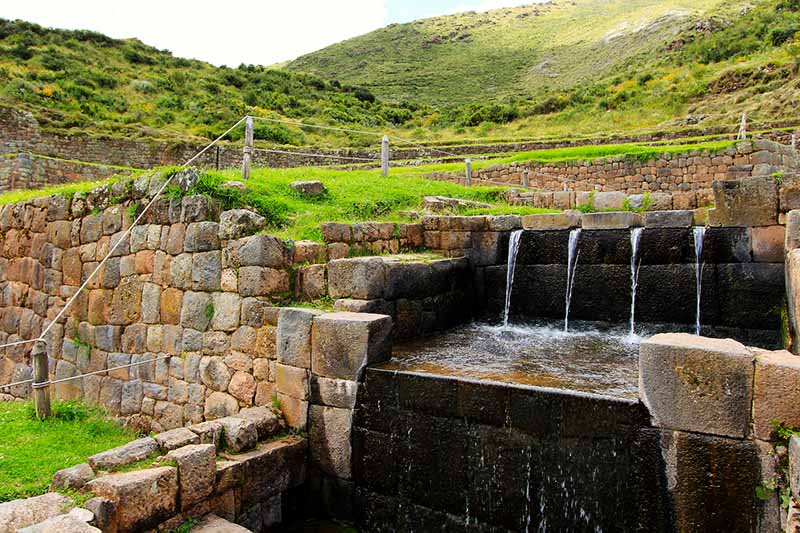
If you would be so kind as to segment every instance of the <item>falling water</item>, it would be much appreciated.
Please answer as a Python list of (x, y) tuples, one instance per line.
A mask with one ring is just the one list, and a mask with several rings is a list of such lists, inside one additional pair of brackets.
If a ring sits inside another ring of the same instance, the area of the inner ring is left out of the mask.
[(693, 232), (694, 236), (694, 244), (696, 260), (696, 334), (700, 335), (701, 328), (700, 321), (702, 282), (702, 275), (704, 264), (702, 260), (703, 248), (705, 231), (705, 227), (695, 227)]
[(574, 281), (575, 272), (578, 261), (579, 254), (578, 243), (581, 231), (579, 228), (571, 230), (569, 237), (567, 272), (567, 283), (565, 299), (565, 308), (564, 331), (568, 331), (570, 305)]
[(511, 233), (508, 246), (507, 272), (506, 287), (505, 301), (503, 323), (504, 328), (508, 326), (510, 306), (512, 288), (514, 277), (517, 253), (518, 253), (520, 239), (522, 232), (520, 229)]
[(630, 336), (635, 335), (635, 308), (636, 292), (638, 284), (640, 261), (637, 264), (638, 254), (638, 248), (643, 228), (633, 228), (631, 231), (630, 240), (632, 249), (631, 258), (631, 296), (630, 319)]

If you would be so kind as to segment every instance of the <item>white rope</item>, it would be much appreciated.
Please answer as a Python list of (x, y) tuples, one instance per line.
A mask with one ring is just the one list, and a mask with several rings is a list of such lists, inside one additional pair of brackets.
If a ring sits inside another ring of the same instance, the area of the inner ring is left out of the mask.
[[(1, 345), (0, 348), (22, 344), (30, 343), (42, 340), (52, 327), (63, 315), (89, 283), (105, 264), (124, 240), (128, 237), (132, 230), (144, 216), (156, 200), (170, 183), (175, 175), (174, 172), (163, 184), (141, 212), (112, 247), (104, 258), (96, 267), (73, 295), (56, 315), (48, 324), (37, 338)], [(178, 168), (185, 168), (242, 123), (248, 117), (243, 117), (208, 145)]]
[(257, 148), (253, 148), (254, 151), (272, 153), (311, 157), (328, 158), (357, 161), (376, 162), (380, 161), (380, 159), (369, 158), (350, 156), (342, 156), (330, 154), (320, 154), (305, 152), (300, 152), (284, 150)]
[[(102, 374), (121, 369), (128, 368), (161, 360), (173, 357), (170, 353), (147, 360), (146, 360), (105, 369), (69, 377), (37, 383), (35, 384), (36, 388), (41, 388), (48, 385), (51, 385), (74, 380), (89, 376)], [(16, 386), (28, 384), (34, 382), (33, 378), (4, 385), (0, 385), (0, 389), (9, 388)]]

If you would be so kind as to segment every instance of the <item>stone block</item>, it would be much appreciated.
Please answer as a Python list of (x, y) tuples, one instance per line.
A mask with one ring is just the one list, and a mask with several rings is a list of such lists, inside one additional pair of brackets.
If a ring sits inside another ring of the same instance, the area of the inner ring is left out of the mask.
[(13, 500), (8, 502), (0, 503), (0, 530), (4, 533), (13, 533), (20, 529), (46, 520), (53, 517), (58, 516), (73, 505), (71, 498), (67, 496), (53, 492), (30, 498)]
[(222, 240), (237, 239), (255, 233), (264, 228), (266, 221), (262, 216), (252, 211), (245, 209), (232, 209), (234, 210), (225, 211), (220, 214), (219, 233), (219, 238)]
[(520, 216), (516, 215), (501, 215), (497, 216), (491, 216), (487, 217), (487, 229), (490, 231), (494, 231), (498, 232), (515, 230), (521, 228), (522, 224)]
[(225, 519), (220, 517), (212, 513), (204, 517), (192, 527), (192, 533), (250, 533), (251, 530), (234, 523), (232, 523)]
[(242, 267), (251, 266), (255, 266), (268, 267), (276, 269), (280, 269), (288, 267), (291, 263), (291, 256), (288, 249), (282, 240), (271, 235), (259, 234), (238, 241), (238, 265)]
[(754, 227), (751, 232), (752, 244), (753, 260), (757, 262), (763, 262), (780, 263), (784, 262), (785, 231), (785, 227), (781, 225), (770, 226)]
[(746, 437), (749, 431), (753, 376), (753, 354), (738, 342), (728, 339), (712, 339), (686, 334), (677, 333), (673, 334), (658, 334), (643, 342), (640, 347), (639, 391), (643, 402), (649, 409), (655, 426), (662, 428), (741, 438)]
[(67, 490), (79, 490), (89, 482), (95, 478), (94, 472), (87, 462), (78, 465), (60, 470), (56, 472), (50, 485), (50, 491), (53, 492)]
[(352, 410), (325, 406), (312, 405), (310, 409), (309, 432), (309, 443), (312, 460), (323, 472), (341, 479), (350, 479), (352, 475), (351, 461), (352, 457), (351, 439), (352, 419)]
[(271, 436), (279, 430), (281, 426), (280, 420), (273, 411), (265, 407), (251, 407), (243, 409), (232, 417), (241, 418), (253, 422), (256, 426), (259, 440), (265, 440)]
[(161, 292), (160, 299), (160, 309), (161, 321), (165, 324), (176, 325), (180, 323), (180, 319), (183, 302), (183, 291), (173, 288), (166, 288)]
[(52, 517), (42, 522), (16, 530), (18, 533), (101, 533), (101, 530), (87, 523), (93, 519), (92, 513), (84, 509), (77, 508), (67, 513)]
[(214, 293), (212, 297), (213, 313), (213, 317), (211, 321), (210, 328), (214, 330), (225, 331), (234, 331), (239, 327), (240, 315), (241, 299), (239, 295), (234, 293)]
[(278, 293), (283, 293), (290, 290), (289, 274), (285, 271), (267, 267), (253, 266), (244, 266), (239, 269), (239, 281), (240, 293), (242, 297), (261, 296), (267, 296)]
[(200, 362), (199, 367), (199, 375), (204, 385), (213, 390), (220, 391), (226, 391), (230, 382), (232, 376), (229, 369), (221, 357), (203, 357)]
[(177, 428), (158, 434), (153, 437), (159, 446), (162, 454), (184, 446), (192, 444), (200, 444), (200, 437), (194, 432), (187, 428)]
[(276, 395), (280, 408), (289, 427), (299, 430), (305, 430), (307, 427), (309, 402), (286, 395), (278, 392)]
[(329, 294), (331, 298), (344, 298), (373, 299), (382, 298), (385, 284), (383, 259), (374, 257), (357, 258), (333, 260), (328, 265), (328, 272)]
[(709, 224), (713, 226), (771, 226), (777, 223), (778, 202), (777, 185), (772, 177), (754, 177), (738, 180), (724, 180), (714, 181), (712, 185), (715, 201), (715, 208), (709, 211)]
[(192, 268), (191, 272), (192, 288), (199, 291), (216, 291), (220, 290), (221, 274), (222, 270), (221, 263), (221, 255), (219, 251), (210, 251), (208, 252), (196, 253), (192, 255)]
[(88, 458), (88, 463), (95, 472), (102, 471), (112, 472), (125, 466), (149, 458), (159, 451), (158, 445), (154, 439), (146, 437), (94, 455)]
[(184, 243), (184, 250), (187, 252), (202, 252), (220, 249), (219, 230), (219, 224), (215, 222), (207, 221), (201, 222), (194, 222), (187, 225)]
[(321, 229), (323, 240), (327, 243), (335, 243), (339, 242), (344, 243), (348, 243), (352, 241), (352, 226), (349, 224), (329, 222), (321, 224)]
[(176, 510), (178, 489), (178, 480), (177, 469), (173, 467), (159, 467), (106, 476), (94, 480), (87, 485), (87, 489), (96, 495), (112, 501), (116, 507), (118, 531), (123, 532), (143, 531), (154, 527), (174, 514)]
[(239, 408), (237, 400), (232, 396), (224, 392), (216, 391), (208, 395), (205, 401), (204, 408), (204, 417), (208, 420), (214, 420), (229, 416), (238, 412)]
[(180, 319), (181, 326), (200, 331), (206, 331), (210, 323), (213, 314), (212, 299), (210, 294), (203, 292), (197, 292), (187, 291), (183, 297)]
[(320, 376), (312, 375), (311, 382), (311, 401), (316, 404), (347, 409), (354, 409), (358, 390), (358, 382), (354, 381), (329, 378)]
[(391, 340), (392, 320), (388, 316), (363, 313), (338, 312), (325, 314), (315, 317), (312, 329), (312, 372), (320, 376), (349, 380), (358, 380), (360, 373), (367, 364), (388, 359), (391, 354)]
[(770, 440), (774, 439), (772, 422), (776, 422), (784, 424), (790, 427), (800, 427), (800, 414), (796, 408), (800, 403), (800, 357), (792, 354), (787, 351), (777, 351), (773, 352), (758, 350), (756, 354), (755, 374), (753, 396), (753, 423), (754, 435), (757, 439)]
[(83, 507), (91, 512), (94, 516), (93, 523), (104, 532), (113, 532), (117, 531), (116, 513), (116, 507), (113, 502), (105, 498), (93, 497), (86, 501)]
[(211, 420), (192, 425), (187, 428), (199, 437), (199, 443), (206, 444), (214, 444), (218, 449), (222, 444), (223, 426), (218, 420)]
[(788, 479), (790, 488), (792, 495), (795, 499), (800, 499), (800, 436), (794, 434), (790, 439), (788, 449)]
[(642, 218), (641, 214), (625, 211), (609, 212), (584, 213), (581, 218), (581, 224), (584, 230), (610, 229), (625, 229), (642, 226)]
[(579, 211), (566, 211), (559, 213), (550, 213), (526, 215), (522, 217), (522, 227), (525, 229), (538, 230), (556, 230), (576, 228), (581, 226), (581, 215)]
[(122, 279), (118, 288), (113, 291), (113, 297), (111, 307), (109, 314), (109, 323), (116, 325), (128, 325), (140, 321), (141, 315), (142, 290), (143, 286), (142, 282), (134, 277), (130, 277)]
[(285, 365), (279, 363), (275, 365), (275, 376), (276, 390), (280, 393), (305, 401), (309, 400), (309, 372), (306, 368), (301, 368)]
[(320, 310), (295, 308), (281, 308), (278, 315), (277, 336), (276, 340), (278, 361), (283, 364), (307, 369), (311, 367), (311, 333), (313, 318), (321, 314)]
[(327, 288), (326, 265), (318, 264), (320, 265), (310, 265), (302, 267), (296, 270), (295, 287), (295, 293), (298, 298), (311, 301), (320, 299), (325, 297), (327, 293)]
[(673, 209), (673, 204), (672, 195), (668, 193), (650, 193), (650, 205), (647, 210), (653, 210), (658, 211), (669, 210)]
[(184, 511), (201, 502), (212, 494), (216, 477), (216, 447), (212, 444), (191, 444), (173, 450), (167, 453), (166, 459), (176, 461), (178, 470), (178, 481), (180, 493), (180, 508)]
[(250, 449), (254, 447), (258, 440), (258, 428), (255, 422), (251, 420), (243, 418), (235, 418), (231, 416), (227, 416), (217, 420), (223, 426), (223, 437), (226, 448), (232, 452), (238, 452)]
[(594, 207), (598, 210), (620, 210), (624, 208), (625, 201), (627, 200), (627, 196), (624, 192), (614, 191), (607, 192), (597, 192), (594, 197)]
[(228, 388), (228, 392), (243, 404), (248, 405), (253, 405), (253, 399), (256, 388), (256, 382), (251, 373), (240, 371), (236, 371), (232, 377)]
[(674, 210), (670, 211), (647, 211), (644, 216), (644, 226), (647, 228), (687, 228), (692, 226), (694, 221), (694, 212), (690, 210)]

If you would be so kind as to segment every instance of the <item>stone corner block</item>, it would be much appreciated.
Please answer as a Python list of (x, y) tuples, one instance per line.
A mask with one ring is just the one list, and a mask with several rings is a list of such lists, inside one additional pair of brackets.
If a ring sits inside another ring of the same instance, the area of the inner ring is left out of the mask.
[(367, 364), (387, 360), (391, 355), (391, 342), (392, 320), (389, 316), (365, 313), (336, 312), (315, 316), (312, 329), (312, 373), (321, 376), (346, 380), (357, 381), (363, 369)]
[(626, 229), (632, 227), (642, 227), (642, 214), (625, 211), (615, 211), (613, 212), (606, 212), (584, 213), (581, 218), (581, 222), (582, 228), (587, 230), (606, 229)]
[(167, 459), (175, 461), (178, 468), (180, 495), (181, 510), (187, 510), (207, 497), (212, 493), (216, 476), (216, 447), (212, 444), (190, 444), (170, 451), (167, 455)]
[(288, 365), (308, 369), (311, 365), (311, 328), (314, 317), (323, 313), (319, 310), (298, 308), (281, 308), (278, 314), (278, 322), (276, 334), (277, 354), (278, 362)]
[(750, 410), (754, 367), (754, 354), (741, 344), (729, 339), (713, 339), (680, 333), (657, 334), (641, 344), (639, 368), (639, 395), (649, 410), (655, 427), (741, 438), (747, 436), (750, 428)]
[(191, 444), (196, 444), (200, 443), (200, 437), (188, 428), (176, 428), (171, 430), (158, 434), (153, 437), (163, 453)]
[(352, 410), (325, 406), (312, 405), (310, 409), (309, 432), (309, 443), (312, 460), (323, 472), (341, 479), (350, 479), (352, 475), (351, 461), (352, 455), (351, 440)]
[(526, 215), (522, 217), (522, 228), (532, 230), (556, 230), (569, 229), (581, 227), (581, 213), (578, 211), (572, 211), (568, 210), (560, 213), (547, 213)]
[(256, 423), (251, 420), (240, 418), (236, 418), (232, 416), (228, 416), (217, 420), (222, 426), (224, 443), (227, 449), (236, 452), (247, 450), (253, 448), (256, 444), (258, 440), (258, 429)]
[(383, 298), (385, 282), (383, 259), (378, 257), (365, 257), (363, 258), (337, 259), (328, 263), (329, 296), (334, 299), (341, 298), (374, 299)]
[(800, 357), (784, 350), (780, 351), (757, 351), (756, 356), (753, 400), (753, 422), (754, 436), (761, 440), (771, 440), (773, 436), (773, 422), (781, 423), (791, 427), (800, 427), (800, 413), (797, 407), (800, 403)]

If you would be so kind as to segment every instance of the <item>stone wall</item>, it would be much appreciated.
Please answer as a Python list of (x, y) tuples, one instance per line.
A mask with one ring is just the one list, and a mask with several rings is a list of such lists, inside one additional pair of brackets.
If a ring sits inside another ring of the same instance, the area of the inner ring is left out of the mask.
[(52, 185), (81, 181), (100, 181), (116, 175), (130, 175), (135, 169), (98, 164), (86, 164), (81, 162), (38, 156), (23, 151), (14, 155), (0, 156), (0, 192), (17, 189), (34, 189)]

